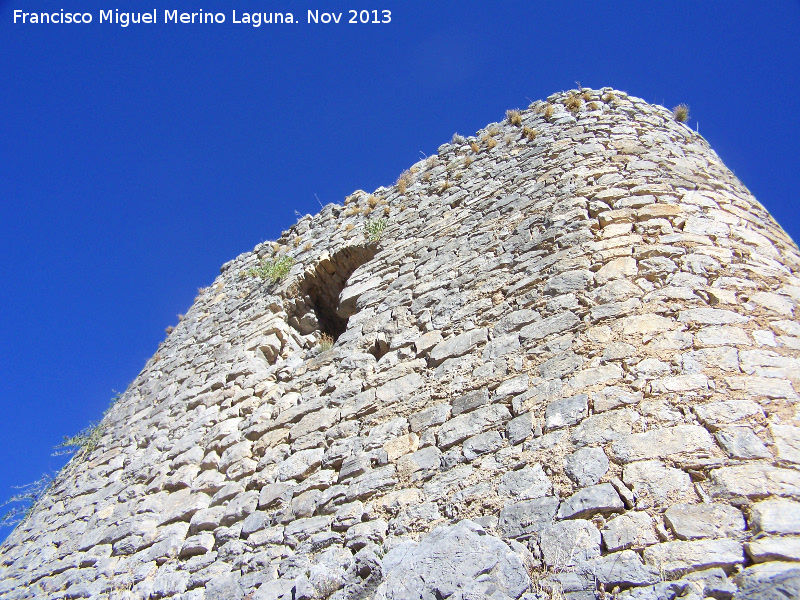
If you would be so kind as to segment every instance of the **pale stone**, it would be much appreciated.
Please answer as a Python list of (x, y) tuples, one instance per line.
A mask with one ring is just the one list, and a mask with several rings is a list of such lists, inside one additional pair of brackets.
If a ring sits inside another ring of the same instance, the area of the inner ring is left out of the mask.
[(726, 537), (733, 537), (745, 528), (744, 518), (739, 510), (727, 504), (711, 503), (703, 504), (676, 504), (667, 509), (664, 515), (666, 524), (670, 527), (677, 538), (684, 540), (699, 538)]
[(716, 567), (721, 567), (729, 570), (745, 561), (741, 543), (735, 540), (725, 539), (708, 540), (682, 541), (668, 542), (647, 547), (644, 551), (644, 557), (645, 563), (652, 566), (670, 576), (682, 575), (687, 572)]
[(754, 562), (759, 563), (767, 561), (800, 561), (800, 537), (782, 536), (784, 537), (766, 537), (745, 543), (745, 550)]
[(629, 548), (638, 549), (658, 542), (654, 529), (652, 517), (645, 512), (631, 511), (607, 521), (601, 532), (604, 545), (609, 552), (613, 552)]
[(713, 447), (713, 441), (708, 431), (701, 427), (692, 425), (680, 425), (675, 427), (652, 430), (644, 433), (631, 434), (630, 436), (614, 442), (611, 447), (612, 456), (620, 462), (627, 463), (633, 461), (667, 457), (675, 454), (708, 451)]
[(800, 534), (800, 502), (782, 498), (772, 498), (754, 504), (750, 510), (750, 526), (754, 531), (775, 534)]
[(383, 449), (387, 452), (388, 460), (393, 461), (406, 454), (417, 451), (419, 444), (419, 437), (416, 433), (411, 433), (391, 439), (383, 445)]
[(637, 275), (638, 271), (637, 261), (631, 257), (622, 257), (610, 261), (603, 266), (595, 275), (595, 280), (598, 285), (602, 285), (613, 279), (620, 279), (626, 277), (633, 277)]
[(626, 465), (623, 471), (623, 482), (632, 488), (637, 499), (652, 499), (659, 505), (666, 503), (667, 499), (677, 495), (686, 494), (691, 488), (691, 481), (689, 475), (681, 470), (665, 466), (661, 461), (651, 460), (647, 461), (636, 462)]

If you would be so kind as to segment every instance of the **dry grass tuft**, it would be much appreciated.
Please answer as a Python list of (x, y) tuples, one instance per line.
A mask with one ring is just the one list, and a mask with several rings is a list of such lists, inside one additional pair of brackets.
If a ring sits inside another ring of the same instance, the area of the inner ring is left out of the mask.
[(553, 115), (555, 110), (554, 106), (550, 103), (547, 103), (542, 109), (542, 113), (546, 120), (547, 119), (551, 119)]
[(347, 223), (349, 224), (345, 225), (345, 230), (348, 231), (352, 231), (355, 227), (356, 226), (352, 223)]
[(491, 136), (495, 136), (499, 134), (501, 130), (499, 125), (495, 124), (493, 124), (487, 129), (487, 133)]
[(508, 122), (512, 125), (517, 126), (521, 126), (522, 122), (522, 117), (521, 113), (519, 109), (515, 109), (506, 111), (506, 118)]
[(389, 216), (390, 214), (390, 208), (389, 206), (385, 206), (383, 210), (385, 216)]
[(675, 120), (684, 123), (688, 121), (689, 117), (689, 106), (683, 103), (673, 108), (673, 113)]
[(474, 142), (470, 142), (470, 147), (475, 153), (479, 153), (480, 152), (480, 148), (478, 144), (477, 143), (473, 141)]
[(413, 178), (412, 174), (408, 169), (401, 174), (396, 183), (398, 188), (398, 190), (401, 194), (405, 194), (408, 187), (413, 182)]
[(469, 167), (473, 162), (475, 160), (470, 156), (466, 156), (464, 159), (464, 163), (463, 163), (465, 168)]
[(313, 248), (313, 244), (311, 242), (307, 242), (303, 247), (304, 252), (305, 251), (309, 251)]
[(588, 90), (583, 90), (581, 95), (583, 99), (587, 102), (588, 102), (592, 99), (592, 95), (590, 91)]
[(529, 127), (525, 127), (524, 129), (523, 127), (523, 135), (527, 140), (532, 141), (537, 137), (538, 133), (535, 129)]
[(564, 101), (564, 105), (568, 110), (574, 114), (578, 112), (582, 105), (581, 95), (571, 92)]
[(607, 92), (602, 98), (603, 101), (607, 104), (611, 104), (615, 102), (616, 100), (616, 95), (612, 92)]
[(589, 110), (594, 111), (599, 110), (600, 107), (599, 106), (595, 101), (591, 102), (587, 105), (589, 109)]
[(497, 146), (497, 142), (494, 138), (489, 135), (483, 135), (482, 140), (486, 145), (489, 150)]

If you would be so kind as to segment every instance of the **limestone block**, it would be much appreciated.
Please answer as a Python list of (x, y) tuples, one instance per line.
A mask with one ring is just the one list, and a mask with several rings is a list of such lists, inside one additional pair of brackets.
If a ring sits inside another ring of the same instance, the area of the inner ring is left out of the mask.
[(295, 483), (272, 483), (262, 487), (259, 497), (258, 508), (263, 510), (275, 507), (280, 507), (289, 503), (294, 494)]
[(587, 416), (588, 406), (588, 396), (585, 394), (577, 394), (577, 395), (550, 402), (547, 406), (545, 413), (545, 425), (548, 430), (559, 428), (578, 423)]
[(498, 524), (498, 529), (503, 537), (512, 538), (530, 537), (532, 534), (540, 532), (554, 520), (559, 504), (558, 498), (551, 496), (547, 496), (539, 498), (506, 504), (501, 511)]
[(434, 366), (441, 364), (446, 359), (461, 356), (469, 352), (476, 346), (487, 341), (487, 330), (483, 328), (468, 331), (445, 340), (436, 345), (430, 352), (430, 359)]
[(673, 504), (664, 514), (665, 521), (678, 539), (685, 540), (700, 538), (734, 537), (745, 529), (744, 519), (740, 511), (730, 505), (718, 503), (704, 503), (702, 504)]
[(670, 318), (655, 314), (643, 314), (623, 318), (620, 322), (621, 333), (625, 336), (640, 334), (640, 335), (651, 334), (667, 331), (675, 328), (676, 324), (674, 320)]
[(517, 417), (508, 422), (506, 429), (506, 437), (510, 445), (519, 444), (531, 435), (533, 431), (533, 414), (529, 412)]
[(509, 420), (511, 416), (507, 408), (501, 405), (489, 405), (467, 413), (459, 415), (443, 424), (439, 429), (437, 433), (438, 446), (442, 449), (446, 449), (486, 430), (494, 427), (505, 421)]
[(737, 565), (741, 565), (745, 560), (741, 543), (735, 540), (727, 539), (704, 540), (667, 542), (647, 547), (644, 551), (645, 564), (650, 565), (672, 577), (694, 571), (716, 567), (720, 567), (729, 572)]
[(477, 525), (469, 521), (462, 521), (453, 526), (439, 527), (422, 539), (421, 543), (403, 542), (386, 554), (382, 562), (384, 580), (375, 592), (375, 600), (410, 600), (419, 598), (450, 597), (455, 594), (477, 596), (493, 593), (516, 599), (530, 586), (530, 581), (522, 562), (516, 553), (499, 539), (487, 534)]
[(195, 533), (203, 531), (212, 531), (218, 527), (225, 512), (225, 506), (215, 506), (210, 508), (199, 510), (192, 515), (190, 522), (190, 532)]
[(303, 479), (315, 471), (321, 465), (324, 452), (323, 448), (311, 448), (313, 449), (302, 450), (291, 455), (278, 465), (276, 476), (277, 480), (281, 482), (293, 479)]
[(557, 514), (557, 519), (574, 519), (587, 518), (597, 514), (605, 515), (625, 510), (623, 503), (613, 486), (609, 482), (584, 488), (562, 501)]
[(495, 431), (488, 431), (467, 439), (463, 444), (462, 448), (465, 459), (470, 461), (480, 456), (497, 450), (502, 446), (503, 440), (499, 432)]
[[(528, 390), (529, 384), (529, 377), (526, 373), (506, 380), (495, 389), (493, 401), (497, 402), (507, 397), (520, 394)], [(454, 403), (454, 415), (456, 409)]]
[(575, 519), (555, 522), (545, 526), (538, 535), (539, 545), (544, 563), (549, 567), (555, 569), (560, 569), (573, 566), (582, 561), (586, 561), (600, 556), (601, 535), (599, 531), (591, 521)]
[(643, 433), (632, 434), (625, 438), (615, 441), (611, 446), (611, 451), (615, 460), (625, 463), (633, 461), (667, 457), (676, 454), (702, 451), (709, 452), (713, 446), (713, 441), (707, 430), (701, 427), (693, 425), (681, 425), (673, 427), (653, 430)]
[(700, 421), (705, 425), (713, 430), (722, 425), (731, 424), (756, 415), (763, 416), (763, 409), (756, 403), (750, 400), (728, 400), (726, 401), (713, 402), (705, 404), (695, 405), (694, 411)]
[(650, 545), (659, 543), (654, 530), (652, 517), (644, 512), (630, 511), (606, 522), (601, 532), (604, 546), (610, 553), (629, 548), (638, 549)]
[(772, 498), (754, 504), (750, 510), (750, 527), (756, 532), (761, 532), (773, 534), (800, 534), (800, 503), (784, 498)]
[(372, 277), (364, 281), (348, 286), (343, 289), (339, 296), (339, 305), (337, 309), (338, 317), (347, 318), (355, 314), (357, 302), (360, 296), (371, 290), (378, 288), (382, 282), (381, 277)]
[(666, 466), (659, 460), (649, 460), (627, 464), (623, 470), (623, 482), (632, 489), (637, 499), (650, 499), (658, 504), (663, 504), (675, 494), (685, 494), (691, 489), (691, 483), (689, 475), (681, 470)]
[[(487, 388), (482, 388), (468, 392), (452, 400), (452, 416), (454, 417), (460, 414), (468, 412), (486, 404), (489, 402), (489, 394)], [(527, 383), (527, 375), (526, 380)]]
[(192, 556), (201, 555), (211, 551), (214, 547), (215, 541), (213, 534), (209, 533), (201, 533), (190, 537), (185, 540), (179, 552), (178, 557), (184, 559)]
[(745, 503), (749, 500), (760, 500), (772, 495), (800, 497), (800, 471), (775, 467), (762, 463), (748, 463), (750, 464), (718, 468), (710, 472), (710, 480), (709, 491), (712, 497), (722, 499), (738, 505)]
[(715, 437), (720, 446), (731, 458), (746, 459), (771, 458), (772, 456), (761, 439), (748, 427), (738, 426), (729, 426), (721, 429), (715, 432)]
[(558, 274), (546, 280), (543, 290), (544, 294), (556, 295), (584, 290), (593, 281), (594, 277), (593, 272), (586, 270), (577, 270)]
[(595, 275), (595, 281), (597, 285), (603, 285), (609, 281), (629, 277), (635, 277), (638, 272), (638, 268), (637, 261), (631, 257), (620, 257), (606, 263)]
[(363, 500), (371, 496), (380, 491), (393, 486), (397, 484), (397, 474), (395, 465), (391, 464), (386, 466), (370, 470), (359, 476), (351, 482), (350, 482), (346, 497), (350, 501), (358, 499)]
[(745, 543), (745, 549), (747, 553), (755, 563), (761, 563), (767, 561), (800, 561), (800, 537), (792, 536), (785, 536), (781, 537), (765, 537), (749, 542)]
[(580, 487), (590, 486), (596, 484), (607, 471), (609, 466), (609, 462), (602, 448), (581, 448), (566, 458), (564, 462), (564, 472)]
[(744, 329), (738, 327), (725, 325), (711, 326), (702, 328), (695, 332), (695, 337), (696, 343), (699, 347), (708, 346), (720, 346), (737, 345), (751, 346), (752, 342)]
[(662, 580), (659, 571), (653, 567), (645, 564), (637, 553), (631, 550), (622, 551), (591, 559), (587, 562), (586, 570), (598, 582), (604, 584), (607, 590), (619, 586), (639, 586), (652, 585)]
[(382, 405), (386, 405), (406, 399), (419, 389), (424, 386), (425, 382), (423, 378), (417, 373), (412, 372), (390, 381), (375, 389), (375, 399)]
[(749, 300), (761, 306), (784, 316), (792, 316), (795, 303), (787, 297), (769, 292), (758, 292), (751, 295)]
[(241, 493), (234, 498), (228, 503), (220, 524), (223, 526), (229, 526), (235, 523), (243, 520), (257, 508), (259, 500), (259, 493), (255, 491), (251, 491)]
[(532, 466), (527, 466), (519, 470), (507, 472), (502, 477), (497, 491), (499, 495), (506, 496), (518, 501), (538, 498), (549, 495), (552, 491), (552, 484), (549, 478), (545, 474), (540, 464), (536, 464)]
[(414, 346), (417, 356), (424, 355), (426, 351), (440, 343), (442, 340), (442, 335), (440, 331), (431, 331), (423, 334), (416, 339), (414, 343)]
[(519, 335), (515, 333), (500, 336), (494, 338), (489, 341), (484, 349), (483, 356), (484, 360), (495, 359), (512, 353), (520, 348)]
[(593, 406), (595, 413), (605, 412), (622, 406), (633, 405), (641, 401), (643, 396), (642, 392), (632, 392), (624, 388), (617, 386), (607, 386), (593, 393)]
[(780, 425), (772, 423), (769, 427), (773, 440), (777, 458), (782, 462), (794, 464), (800, 464), (800, 427), (795, 427), (788, 425)]
[(572, 440), (577, 446), (602, 445), (615, 440), (624, 439), (632, 433), (635, 424), (640, 417), (631, 409), (620, 409), (590, 416), (582, 421), (572, 432)]
[(364, 442), (364, 450), (372, 450), (381, 447), (390, 440), (394, 438), (408, 433), (408, 422), (406, 418), (402, 417), (398, 417), (387, 421), (386, 421), (372, 428)]
[(572, 312), (567, 311), (532, 323), (521, 328), (519, 333), (521, 342), (525, 344), (539, 340), (556, 333), (560, 333), (571, 329), (579, 323), (580, 319)]

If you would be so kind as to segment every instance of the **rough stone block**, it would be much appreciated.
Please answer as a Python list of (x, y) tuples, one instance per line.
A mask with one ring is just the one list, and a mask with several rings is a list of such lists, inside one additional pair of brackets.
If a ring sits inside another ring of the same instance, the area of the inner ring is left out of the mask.
[(610, 552), (631, 548), (636, 550), (659, 542), (654, 531), (652, 516), (644, 512), (630, 511), (608, 521), (601, 531), (604, 547)]
[(577, 394), (577, 395), (555, 401), (548, 404), (545, 413), (545, 427), (550, 430), (578, 423), (587, 416), (588, 408), (588, 396), (585, 394)]
[(741, 542), (730, 539), (703, 539), (705, 540), (667, 542), (647, 547), (644, 551), (644, 559), (646, 564), (650, 565), (672, 577), (694, 571), (716, 567), (724, 568), (729, 573), (736, 565), (740, 565), (745, 561)]
[(713, 503), (702, 504), (676, 504), (667, 509), (664, 515), (665, 521), (678, 539), (685, 540), (700, 538), (734, 537), (745, 529), (745, 523), (741, 511), (727, 504)]
[(611, 513), (624, 511), (623, 503), (613, 486), (609, 482), (584, 488), (562, 501), (557, 514), (557, 519), (577, 519), (590, 517), (596, 514), (606, 515)]

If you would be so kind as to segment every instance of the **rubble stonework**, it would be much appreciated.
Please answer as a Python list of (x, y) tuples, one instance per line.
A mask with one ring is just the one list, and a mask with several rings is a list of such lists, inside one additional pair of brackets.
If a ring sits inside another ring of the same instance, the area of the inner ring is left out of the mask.
[[(795, 384), (800, 384), (800, 251), (701, 138), (666, 109), (606, 88), (553, 96), (469, 139), (457, 137), (403, 175), (397, 185), (361, 193), (299, 220), (275, 243), (264, 243), (224, 265), (217, 280), (205, 290), (106, 417), (98, 447), (68, 464), (50, 490), (0, 548), (0, 597), (229, 600), (475, 599), (611, 598), (634, 599), (785, 597), (800, 588), (800, 417)], [(255, 276), (253, 268), (282, 256), (294, 259), (288, 274), (277, 282)], [(380, 240), (370, 240), (366, 222), (386, 219)], [(335, 340), (331, 349), (322, 348), (322, 334)]]

